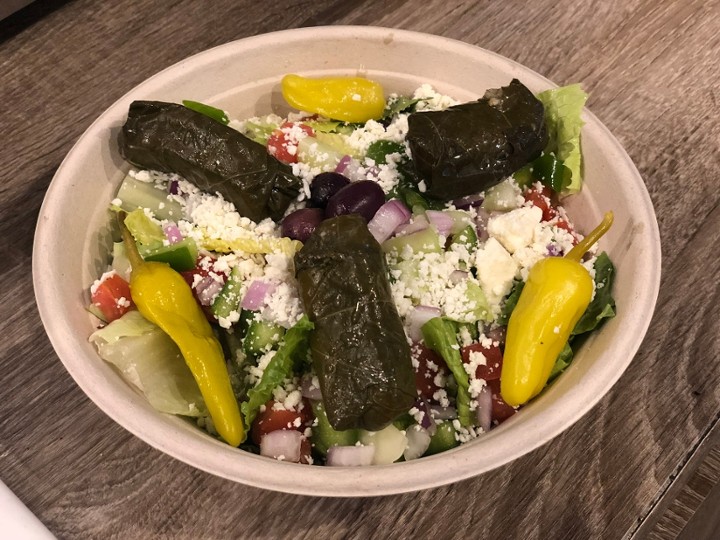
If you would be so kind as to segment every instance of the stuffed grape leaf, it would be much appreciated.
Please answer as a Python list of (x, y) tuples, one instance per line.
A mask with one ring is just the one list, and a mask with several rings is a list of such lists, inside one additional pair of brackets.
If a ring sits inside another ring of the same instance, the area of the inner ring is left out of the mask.
[(540, 155), (548, 140), (543, 104), (517, 79), (513, 79), (509, 85), (498, 89), (491, 89), (479, 100), (451, 107), (442, 111), (418, 112), (409, 115), (407, 138), (418, 177), (426, 183), (426, 195), (438, 199), (449, 200), (480, 192), (496, 184)]
[(381, 247), (369, 232), (363, 219), (356, 215), (343, 215), (326, 220), (318, 227), (295, 257), (296, 274), (301, 297), (306, 313), (315, 326), (310, 342), (313, 364), (319, 379), (326, 413), (333, 428), (340, 431), (352, 428), (362, 428), (372, 431), (380, 430), (411, 408), (416, 398), (416, 389), (409, 348), (402, 324), (392, 298)]
[(179, 174), (202, 190), (213, 193), (218, 192), (235, 205), (239, 213), (257, 222), (269, 217), (277, 221), (281, 219), (290, 202), (296, 198), (301, 188), (301, 181), (293, 176), (290, 168), (268, 154), (264, 146), (251, 140), (235, 130), (203, 114), (178, 104), (153, 101), (135, 101), (130, 106), (127, 120), (119, 135), (120, 154), (132, 164), (143, 168)]

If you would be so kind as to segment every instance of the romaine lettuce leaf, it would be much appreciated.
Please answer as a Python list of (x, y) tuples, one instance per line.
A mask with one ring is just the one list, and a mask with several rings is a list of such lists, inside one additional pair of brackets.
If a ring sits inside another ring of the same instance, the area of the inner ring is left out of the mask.
[(278, 350), (266, 367), (260, 380), (255, 387), (248, 391), (248, 399), (241, 406), (241, 410), (247, 432), (251, 429), (252, 423), (261, 407), (272, 397), (272, 391), (282, 383), (284, 379), (291, 377), (294, 364), (300, 360), (308, 351), (308, 340), (310, 332), (314, 327), (313, 323), (304, 315), (295, 325), (286, 332), (284, 339)]
[(425, 343), (430, 348), (442, 356), (457, 382), (457, 395), (456, 402), (458, 418), (462, 426), (468, 427), (473, 424), (471, 419), (470, 408), (469, 377), (463, 366), (456, 334), (455, 326), (452, 322), (437, 316), (424, 324), (421, 329)]
[(571, 172), (571, 183), (566, 189), (566, 193), (576, 193), (580, 191), (582, 183), (581, 129), (584, 124), (581, 118), (582, 109), (588, 97), (579, 84), (574, 84), (560, 88), (548, 90), (540, 93), (536, 96), (544, 104), (546, 125), (549, 136), (549, 142), (545, 149), (545, 153), (552, 152)]
[(152, 406), (160, 412), (189, 416), (204, 416), (208, 414), (204, 401), (198, 387), (177, 346), (160, 328), (146, 320), (138, 311), (133, 310), (91, 335), (89, 339), (97, 348), (101, 358), (115, 366), (126, 380), (141, 390)]

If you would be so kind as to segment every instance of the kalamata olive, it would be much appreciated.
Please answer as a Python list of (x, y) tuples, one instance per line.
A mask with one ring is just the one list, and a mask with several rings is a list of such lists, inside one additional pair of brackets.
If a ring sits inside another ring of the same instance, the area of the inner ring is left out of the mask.
[(285, 217), (282, 222), (281, 228), (283, 236), (303, 242), (307, 240), (315, 229), (322, 221), (324, 217), (323, 210), (319, 208), (304, 208), (295, 211)]
[(341, 189), (350, 184), (349, 179), (340, 173), (330, 172), (325, 172), (317, 175), (313, 180), (310, 187), (310, 200), (312, 205), (316, 207), (325, 208), (329, 199)]
[(385, 202), (385, 195), (381, 187), (375, 182), (371, 180), (365, 180), (363, 181), (355, 182), (343, 188), (329, 199), (325, 211), (325, 217), (331, 217), (349, 214), (359, 214), (368, 222), (371, 220), (377, 211)]

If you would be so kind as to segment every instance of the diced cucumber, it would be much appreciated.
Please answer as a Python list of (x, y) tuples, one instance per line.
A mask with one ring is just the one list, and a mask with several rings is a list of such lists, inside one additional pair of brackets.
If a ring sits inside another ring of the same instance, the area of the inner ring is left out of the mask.
[(466, 295), (467, 299), (475, 303), (475, 307), (471, 312), (471, 316), (474, 321), (482, 320), (490, 323), (493, 319), (487, 299), (481, 287), (473, 281), (468, 280), (466, 283), (467, 290)]
[(402, 256), (406, 246), (410, 247), (413, 253), (441, 253), (443, 249), (437, 232), (434, 228), (429, 226), (425, 229), (408, 235), (395, 237), (385, 241), (382, 245), (383, 250), (388, 253), (393, 252)]
[(139, 246), (140, 253), (144, 260), (148, 261), (163, 262), (167, 263), (175, 270), (179, 272), (195, 269), (198, 253), (196, 242), (191, 238), (186, 238), (175, 244), (167, 245), (151, 246), (147, 247)]
[(518, 208), (520, 204), (518, 196), (520, 196), (521, 192), (517, 185), (511, 177), (485, 191), (485, 198), (481, 206), (488, 211), (495, 211), (506, 212)]
[(357, 429), (353, 429), (342, 431), (335, 430), (330, 424), (327, 418), (323, 404), (319, 400), (312, 402), (312, 408), (317, 420), (317, 424), (312, 427), (311, 441), (317, 451), (322, 455), (326, 455), (329, 448), (333, 446), (351, 446), (356, 444), (358, 440), (359, 434)]
[(242, 277), (240, 268), (236, 266), (232, 270), (224, 286), (213, 302), (211, 309), (214, 315), (219, 318), (226, 318), (234, 311), (238, 311), (241, 298), (240, 293), (242, 282)]
[(397, 429), (401, 430), (407, 430), (411, 425), (415, 424), (415, 420), (408, 412), (394, 419), (392, 423)]
[(244, 339), (243, 345), (245, 353), (249, 355), (256, 356), (268, 351), (272, 349), (274, 345), (281, 341), (285, 333), (285, 329), (278, 325), (264, 321), (254, 320), (250, 322), (247, 333)]
[(518, 186), (522, 189), (528, 187), (533, 181), (533, 177), (532, 164), (527, 164), (522, 168), (514, 173), (513, 177)]
[(168, 199), (168, 193), (162, 189), (156, 188), (152, 182), (142, 182), (128, 175), (123, 180), (116, 197), (122, 201), (120, 207), (125, 211), (130, 212), (138, 208), (146, 208), (152, 211), (154, 215), (157, 219), (180, 220), (183, 215), (181, 205), (176, 201)]
[(431, 438), (430, 444), (424, 455), (431, 455), (446, 451), (458, 446), (459, 442), (455, 437), (455, 429), (450, 421), (446, 421), (437, 424), (436, 431), (434, 435)]
[(467, 247), (469, 251), (477, 247), (478, 240), (477, 235), (473, 226), (468, 225), (459, 232), (453, 235), (451, 243), (463, 245)]
[(338, 133), (331, 133), (319, 131), (315, 133), (315, 138), (320, 142), (329, 147), (336, 152), (341, 154), (341, 156), (345, 155), (349, 155), (354, 158), (358, 159), (362, 156), (356, 149), (348, 144), (345, 135)]
[(297, 149), (298, 161), (305, 163), (311, 167), (316, 167), (323, 171), (330, 171), (334, 170), (340, 160), (345, 155), (322, 141), (315, 137), (305, 137), (298, 142)]
[(451, 229), (451, 235), (456, 235), (468, 227), (472, 227), (473, 220), (469, 213), (465, 211), (461, 210), (447, 210), (444, 212), (453, 218), (453, 225)]

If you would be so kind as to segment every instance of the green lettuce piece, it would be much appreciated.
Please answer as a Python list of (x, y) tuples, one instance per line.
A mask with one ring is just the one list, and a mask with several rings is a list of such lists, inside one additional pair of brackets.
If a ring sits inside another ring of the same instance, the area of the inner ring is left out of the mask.
[(341, 126), (342, 122), (333, 120), (325, 120), (321, 121), (317, 120), (310, 120), (308, 121), (303, 121), (302, 123), (312, 128), (316, 132), (328, 133), (332, 133), (337, 132), (339, 127)]
[(211, 118), (222, 124), (226, 125), (229, 123), (229, 119), (225, 111), (199, 102), (188, 100), (183, 100), (181, 104), (188, 108)]
[(270, 361), (264, 371), (261, 380), (247, 393), (248, 399), (240, 406), (246, 429), (250, 430), (253, 422), (261, 406), (265, 404), (272, 396), (272, 391), (282, 383), (284, 379), (291, 377), (294, 365), (302, 362), (302, 358), (307, 354), (309, 334), (315, 325), (304, 315), (295, 325), (286, 332), (284, 339), (276, 353)]
[(274, 130), (278, 129), (280, 127), (279, 118), (274, 115), (268, 115), (268, 116), (257, 118), (256, 121), (246, 120), (244, 126), (244, 134), (254, 141), (265, 146), (266, 146), (269, 138)]
[(430, 348), (442, 356), (453, 375), (457, 384), (457, 395), (456, 402), (458, 418), (462, 426), (468, 427), (473, 425), (470, 410), (469, 377), (463, 365), (456, 333), (456, 328), (452, 321), (446, 320), (440, 317), (435, 317), (424, 324), (421, 329), (425, 343)]
[(548, 382), (550, 382), (553, 380), (569, 366), (572, 361), (573, 357), (573, 351), (569, 343), (566, 343), (557, 358), (549, 377)]
[(161, 226), (148, 217), (142, 208), (138, 208), (127, 214), (125, 223), (132, 235), (138, 243), (144, 246), (157, 245), (162, 245), (163, 240), (166, 238)]
[(560, 88), (548, 90), (536, 95), (545, 107), (545, 118), (549, 136), (549, 141), (545, 150), (546, 154), (552, 152), (571, 172), (571, 181), (565, 192), (570, 193), (576, 193), (580, 191), (582, 183), (581, 129), (584, 124), (581, 118), (581, 113), (588, 96), (578, 83)]
[(594, 298), (572, 331), (571, 335), (576, 335), (589, 332), (595, 329), (606, 320), (615, 316), (615, 302), (612, 296), (612, 286), (614, 279), (615, 269), (613, 264), (606, 253), (602, 252), (597, 258), (594, 266), (595, 272), (595, 276), (594, 280), (596, 289)]
[(517, 304), (525, 284), (523, 281), (515, 281), (511, 290), (502, 307), (500, 314), (497, 318), (496, 321), (498, 325), (505, 326), (508, 324), (510, 317)]
[(389, 99), (387, 103), (380, 121), (391, 120), (393, 116), (402, 112), (410, 112), (419, 101), (424, 101), (426, 98), (413, 98), (406, 96), (398, 96), (398, 97)]
[(148, 321), (137, 311), (133, 310), (91, 335), (89, 341), (95, 345), (101, 358), (115, 366), (126, 381), (138, 388), (145, 396), (153, 407), (161, 412), (186, 416), (206, 416), (208, 412), (199, 389), (177, 346), (168, 335), (155, 325)]

